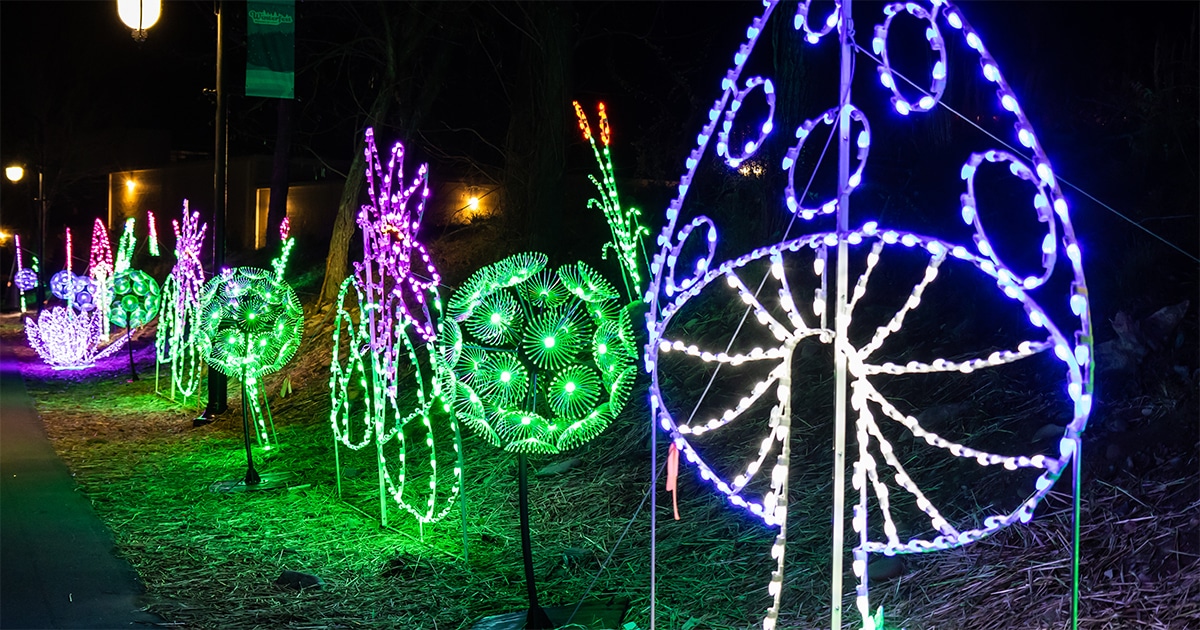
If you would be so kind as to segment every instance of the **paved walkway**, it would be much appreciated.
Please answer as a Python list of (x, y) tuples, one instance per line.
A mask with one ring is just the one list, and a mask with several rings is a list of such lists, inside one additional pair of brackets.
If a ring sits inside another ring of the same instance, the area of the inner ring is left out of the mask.
[(8, 348), (0, 347), (0, 628), (145, 628), (162, 622), (157, 617), (140, 611), (139, 597), (144, 590), (130, 564), (115, 556), (112, 538), (85, 496), (78, 492), (68, 468), (54, 452), (25, 387), (18, 362)]

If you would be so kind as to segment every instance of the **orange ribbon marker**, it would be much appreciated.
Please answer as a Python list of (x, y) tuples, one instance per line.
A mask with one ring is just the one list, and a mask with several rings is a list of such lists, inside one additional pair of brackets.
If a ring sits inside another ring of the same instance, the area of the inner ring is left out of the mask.
[(669, 449), (667, 464), (667, 472), (666, 489), (672, 493), (673, 499), (674, 516), (675, 520), (680, 520), (677, 496), (677, 488), (679, 461), (679, 451), (675, 443), (671, 442)]

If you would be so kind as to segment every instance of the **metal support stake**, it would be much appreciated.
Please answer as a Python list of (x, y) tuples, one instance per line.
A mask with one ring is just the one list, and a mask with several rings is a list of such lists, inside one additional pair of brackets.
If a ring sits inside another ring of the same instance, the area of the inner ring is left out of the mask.
[(849, 110), (852, 75), (852, 39), (851, 0), (842, 0), (839, 25), (840, 59), (840, 85), (838, 137), (838, 152), (837, 269), (834, 354), (835, 352), (835, 415), (834, 438), (832, 560), (831, 575), (831, 630), (841, 630), (844, 548), (845, 476), (847, 415), (847, 384), (848, 272), (848, 250), (846, 236), (849, 230), (849, 194), (848, 189), (850, 146), (850, 129)]

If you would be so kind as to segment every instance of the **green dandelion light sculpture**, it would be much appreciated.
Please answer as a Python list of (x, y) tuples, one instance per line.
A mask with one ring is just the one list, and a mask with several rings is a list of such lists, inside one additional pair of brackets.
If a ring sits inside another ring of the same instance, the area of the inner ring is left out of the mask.
[(242, 267), (224, 270), (205, 285), (200, 297), (199, 340), (200, 348), (210, 367), (243, 382), (243, 404), (254, 413), (256, 436), (260, 445), (267, 447), (274, 441), (268, 433), (269, 409), (265, 420), (258, 397), (263, 390), (261, 380), (262, 376), (280, 370), (296, 353), (302, 334), (302, 311), (294, 291), (273, 272), (258, 268)]
[(518, 254), (476, 271), (448, 302), (447, 353), (457, 376), (456, 408), (459, 418), (495, 446), (511, 452), (555, 454), (579, 445), (602, 432), (628, 400), (634, 377), (635, 346), (627, 310), (619, 308), (617, 291), (596, 271), (582, 262), (563, 266), (552, 272), (546, 269), (547, 259), (542, 253)]

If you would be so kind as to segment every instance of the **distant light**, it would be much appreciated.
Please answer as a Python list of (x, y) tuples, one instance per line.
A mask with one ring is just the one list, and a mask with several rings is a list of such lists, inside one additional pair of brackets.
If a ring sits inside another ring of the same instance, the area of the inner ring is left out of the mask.
[(473, 196), (468, 199), (467, 203), (467, 207), (469, 210), (476, 211), (479, 209), (480, 204), (480, 200), (477, 196)]
[(127, 179), (125, 183), (128, 192), (132, 194), (135, 190), (138, 184), (132, 179)]
[(161, 14), (161, 0), (117, 0), (118, 15), (123, 23), (133, 30), (133, 36), (135, 40), (143, 42), (146, 38), (146, 30), (154, 25), (158, 20)]
[(5, 174), (8, 179), (13, 182), (19, 182), (23, 177), (24, 171), (23, 166), (15, 165), (13, 166), (6, 167)]

